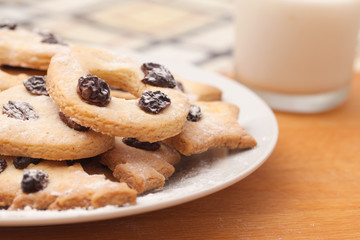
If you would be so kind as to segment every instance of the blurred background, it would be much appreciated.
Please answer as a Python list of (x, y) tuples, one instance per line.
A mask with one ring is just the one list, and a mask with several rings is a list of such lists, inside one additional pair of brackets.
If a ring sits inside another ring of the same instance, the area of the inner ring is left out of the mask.
[[(31, 29), (37, 28), (50, 30), (70, 42), (82, 44), (92, 44), (109, 47), (115, 50), (124, 49), (142, 53), (150, 56), (154, 55), (160, 57), (193, 63), (204, 69), (215, 71), (231, 77), (233, 72), (232, 50), (234, 39), (233, 13), (235, 0), (83, 0), (79, 1), (71, 0), (0, 0), (0, 19), (9, 19), (17, 22), (21, 25)], [(357, 70), (360, 70), (360, 53), (355, 64)]]
[(108, 0), (41, 0), (33, 1), (9, 0), (0, 2), (0, 18), (13, 20), (30, 29), (37, 28), (50, 30), (70, 42), (82, 44), (94, 44), (115, 49), (125, 49), (146, 54), (189, 62), (210, 70), (216, 71), (230, 76), (232, 72), (232, 63), (231, 56), (233, 39), (232, 10), (232, 0)]

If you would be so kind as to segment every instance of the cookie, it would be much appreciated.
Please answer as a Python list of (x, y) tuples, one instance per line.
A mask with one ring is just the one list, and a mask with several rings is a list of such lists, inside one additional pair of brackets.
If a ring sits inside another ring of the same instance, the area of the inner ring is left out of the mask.
[(218, 148), (241, 149), (253, 148), (257, 145), (256, 141), (244, 128), (240, 126), (237, 120), (238, 118), (239, 108), (235, 105), (228, 103), (215, 101), (213, 102), (194, 102), (194, 105), (190, 109), (187, 122), (184, 127), (184, 130), (177, 136), (164, 140), (164, 143), (175, 148), (177, 150), (184, 155), (189, 155), (201, 153), (211, 148)]
[(48, 32), (33, 32), (23, 29), (17, 27), (13, 28), (2, 27), (0, 30), (0, 65), (7, 65), (34, 69), (47, 70), (51, 57), (56, 53), (68, 47), (53, 34)]
[(192, 101), (220, 101), (222, 97), (222, 91), (219, 89), (211, 85), (197, 82), (184, 79), (185, 78), (177, 77), (177, 81), (181, 83), (183, 86), (184, 91), (189, 97)]
[[(166, 78), (165, 82), (171, 85), (165, 87), (152, 85), (151, 80), (168, 73), (162, 70), (160, 74), (154, 71), (140, 69), (145, 66), (127, 57), (112, 54), (104, 50), (77, 46), (57, 54), (52, 58), (47, 75), (47, 88), (51, 97), (60, 107), (62, 112), (69, 116), (78, 123), (99, 132), (115, 136), (128, 137), (134, 137), (142, 141), (154, 142), (177, 135), (182, 129), (186, 121), (186, 117), (189, 110), (189, 102), (187, 96), (182, 92)], [(121, 88), (137, 97), (136, 101), (110, 97), (110, 90), (109, 85), (117, 88)], [(153, 73), (159, 75), (149, 76)]]
[(100, 156), (100, 162), (110, 168), (113, 172), (114, 177), (120, 181), (127, 183), (130, 187), (134, 189), (139, 193), (150, 190), (162, 188), (165, 184), (165, 180), (169, 178), (174, 172), (174, 165), (180, 161), (180, 154), (172, 148), (158, 142), (155, 148), (153, 146), (151, 150), (145, 150), (140, 148), (127, 145), (132, 143), (125, 140), (123, 143), (123, 138), (117, 137), (115, 141), (115, 147), (109, 151)]
[(30, 76), (37, 75), (43, 76), (47, 73), (44, 71), (30, 69), (14, 67), (2, 66), (0, 68), (0, 91), (2, 91), (14, 86), (18, 85), (22, 85), (24, 80), (28, 79)]
[(15, 86), (0, 93), (0, 105), (2, 109), (0, 116), (0, 154), (11, 156), (23, 156), (35, 158), (42, 158), (52, 160), (60, 160), (77, 159), (91, 157), (103, 153), (112, 147), (114, 143), (114, 137), (95, 132), (91, 130), (83, 131), (78, 131), (70, 127), (63, 122), (59, 115), (59, 107), (52, 101), (50, 97), (43, 95), (35, 95), (26, 90), (24, 86)]
[(31, 164), (25, 169), (16, 169), (13, 163), (13, 157), (2, 158), (6, 162), (7, 166), (0, 174), (0, 207), (9, 207), (10, 210), (23, 209), (26, 207), (43, 210), (47, 209), (56, 210), (60, 210), (71, 209), (79, 207), (84, 208), (97, 208), (109, 205), (121, 206), (128, 203), (133, 205), (136, 200), (136, 192), (132, 190), (124, 183), (112, 182), (106, 179), (101, 175), (88, 175), (84, 171), (79, 163), (69, 166), (64, 161), (60, 162), (42, 160), (38, 165)]

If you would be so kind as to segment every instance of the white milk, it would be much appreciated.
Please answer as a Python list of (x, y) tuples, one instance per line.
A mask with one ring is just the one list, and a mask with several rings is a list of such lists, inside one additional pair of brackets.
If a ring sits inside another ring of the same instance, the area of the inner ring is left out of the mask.
[(352, 75), (352, 70), (360, 18), (360, 0), (238, 0), (236, 12), (236, 29), (237, 35), (235, 50), (236, 65), (235, 66), (236, 78), (243, 83), (258, 90), (283, 94), (316, 94), (335, 91), (349, 86)]

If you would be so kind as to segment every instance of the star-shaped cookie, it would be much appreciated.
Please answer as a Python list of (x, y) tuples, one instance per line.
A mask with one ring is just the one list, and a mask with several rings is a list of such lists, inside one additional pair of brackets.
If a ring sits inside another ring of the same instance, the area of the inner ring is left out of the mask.
[(192, 103), (196, 106), (200, 107), (201, 113), (201, 118), (197, 121), (187, 121), (182, 132), (178, 135), (165, 140), (164, 143), (175, 148), (177, 150), (184, 155), (189, 155), (201, 153), (211, 148), (218, 148), (241, 149), (252, 148), (256, 146), (257, 144), (256, 140), (238, 123), (239, 108), (235, 105), (229, 103), (216, 101), (210, 102), (199, 102), (201, 101)]
[(139, 193), (150, 190), (162, 188), (164, 186), (165, 180), (169, 178), (174, 172), (174, 166), (180, 159), (180, 154), (174, 149), (161, 143), (156, 143), (160, 146), (157, 150), (151, 151), (145, 150), (126, 145), (120, 137), (115, 137), (115, 147), (111, 150), (101, 155), (100, 162), (110, 168), (113, 172), (114, 177), (123, 182), (125, 182)]

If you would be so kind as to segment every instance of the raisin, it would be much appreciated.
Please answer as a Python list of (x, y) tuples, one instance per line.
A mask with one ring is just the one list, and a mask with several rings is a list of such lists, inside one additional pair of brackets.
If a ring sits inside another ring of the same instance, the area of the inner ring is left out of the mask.
[(49, 95), (46, 89), (46, 81), (45, 76), (31, 76), (31, 77), (25, 80), (24, 81), (23, 83), (25, 87), (31, 94), (38, 95), (42, 95), (49, 96)]
[(3, 28), (5, 28), (11, 30), (15, 30), (17, 26), (17, 24), (13, 22), (7, 21), (0, 23), (0, 29)]
[(41, 170), (35, 170), (31, 169), (33, 170), (24, 170), (23, 177), (21, 184), (22, 191), (25, 193), (32, 193), (37, 192), (46, 188), (48, 184), (49, 180), (49, 176), (48, 175), (45, 171)]
[(0, 173), (4, 171), (6, 169), (7, 165), (7, 163), (5, 159), (1, 158), (0, 159)]
[(75, 122), (68, 117), (68, 116), (61, 112), (59, 112), (59, 116), (62, 121), (68, 126), (73, 129), (79, 131), (87, 131), (90, 129), (87, 127), (85, 127)]
[(29, 166), (28, 165), (32, 163), (36, 165), (37, 164), (42, 160), (37, 158), (23, 157), (15, 157), (13, 161), (13, 163), (16, 169), (24, 169)]
[(7, 115), (8, 117), (17, 119), (25, 121), (25, 120), (36, 119), (39, 117), (32, 106), (28, 103), (27, 102), (15, 101), (8, 101), (8, 103), (3, 105), (3, 108), (2, 113)]
[(126, 145), (137, 148), (149, 151), (155, 151), (160, 148), (160, 143), (158, 142), (151, 143), (149, 142), (142, 142), (138, 140), (135, 138), (123, 138), (122, 140)]
[(111, 99), (110, 92), (110, 88), (108, 84), (103, 80), (94, 75), (86, 75), (79, 78), (77, 87), (77, 91), (80, 97), (86, 102), (93, 105), (101, 106), (101, 107), (105, 106), (109, 104)]
[(146, 112), (153, 113), (157, 114), (168, 106), (170, 105), (171, 101), (169, 97), (165, 94), (159, 91), (153, 91), (155, 92), (149, 91), (144, 91), (138, 102), (140, 108)]
[(155, 86), (162, 87), (172, 88), (176, 87), (176, 82), (173, 76), (168, 69), (163, 66), (159, 64), (153, 63), (144, 63), (141, 67), (142, 71), (144, 72), (145, 76), (142, 80), (143, 83)]
[(63, 42), (63, 41), (52, 33), (50, 32), (44, 31), (40, 31), (37, 33), (43, 37), (43, 38), (41, 42), (43, 43), (54, 44), (64, 45), (66, 46), (67, 44)]
[(195, 122), (199, 121), (202, 116), (201, 110), (199, 106), (193, 105), (191, 103), (190, 107), (189, 114), (188, 112), (187, 119), (189, 121)]

